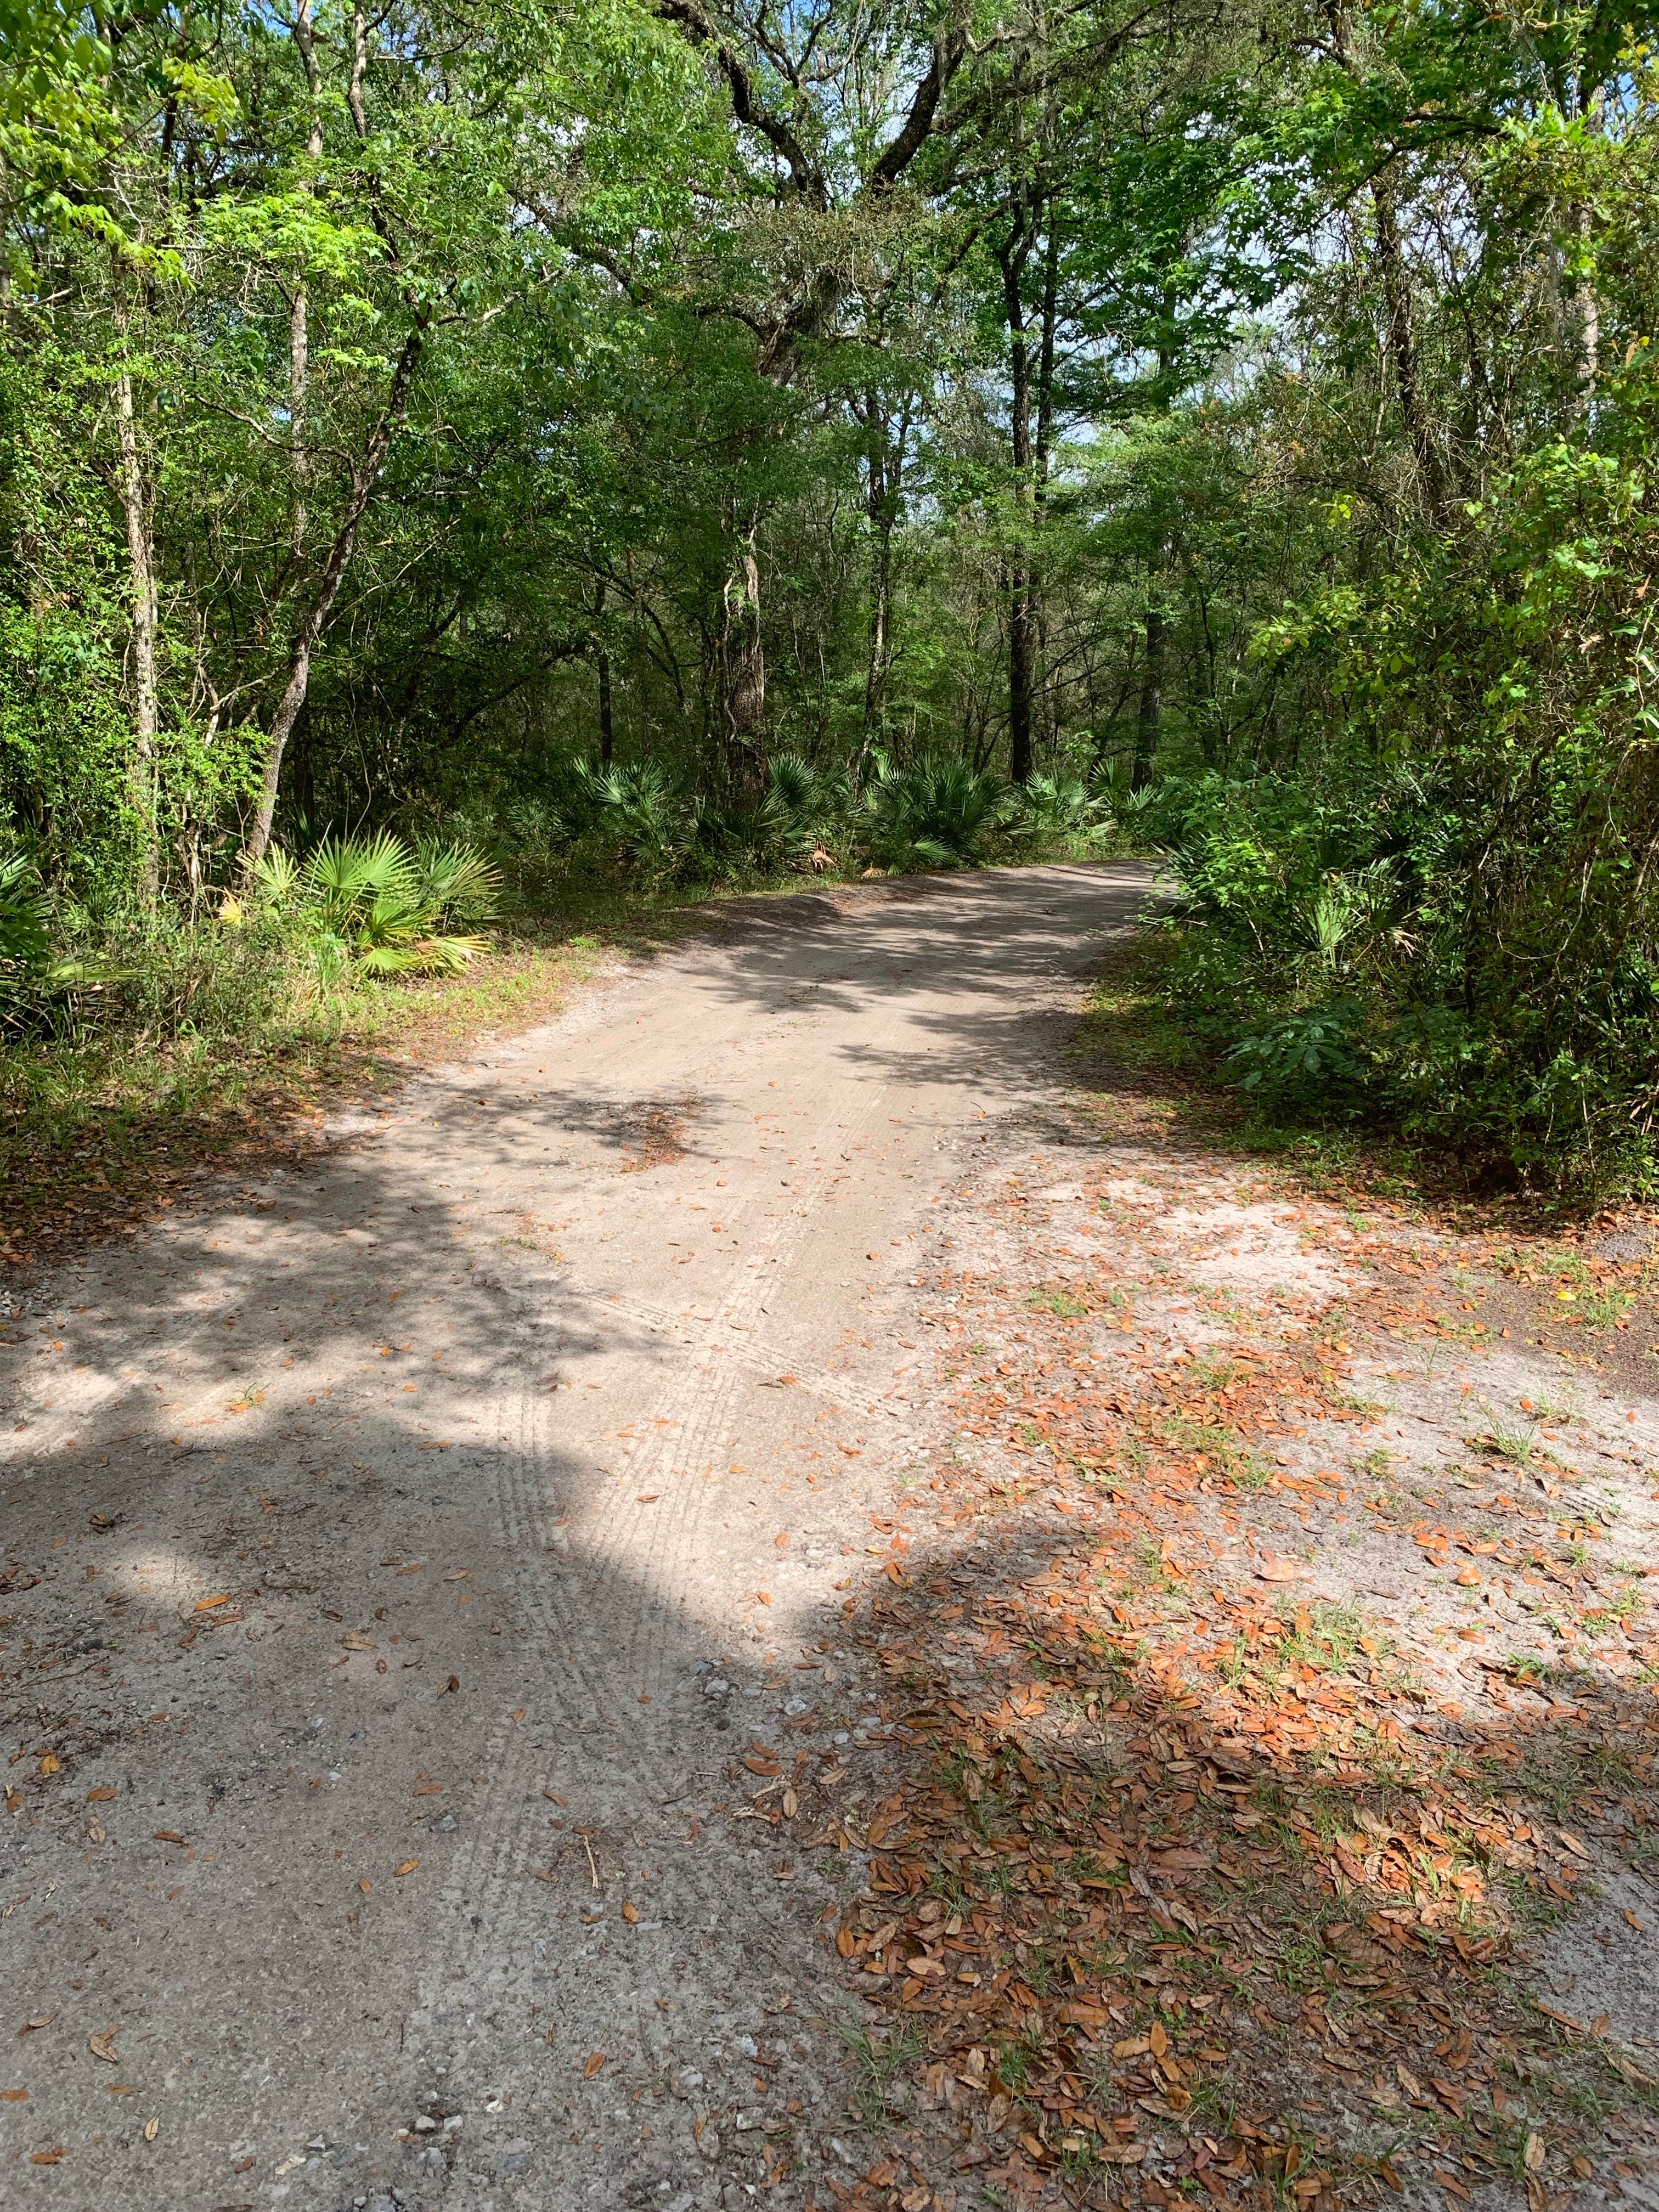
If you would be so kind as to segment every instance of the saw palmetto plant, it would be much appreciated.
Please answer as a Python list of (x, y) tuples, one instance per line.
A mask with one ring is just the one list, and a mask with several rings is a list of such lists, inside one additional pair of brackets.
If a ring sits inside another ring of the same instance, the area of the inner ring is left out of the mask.
[(319, 967), (326, 979), (351, 969), (364, 975), (459, 971), (486, 948), (487, 938), (459, 925), (485, 921), (495, 915), (500, 874), (480, 851), (462, 841), (420, 840), (411, 845), (388, 830), (369, 836), (331, 836), (302, 862), (280, 847), (268, 852), (255, 872), (259, 896), (267, 906), (308, 927), (317, 942)]

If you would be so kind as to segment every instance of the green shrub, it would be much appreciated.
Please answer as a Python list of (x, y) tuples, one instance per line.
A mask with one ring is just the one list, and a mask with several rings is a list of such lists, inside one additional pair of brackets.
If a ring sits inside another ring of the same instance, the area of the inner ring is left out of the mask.
[(1285, 1014), (1236, 1043), (1227, 1057), (1241, 1071), (1240, 1087), (1247, 1093), (1258, 1092), (1274, 1103), (1306, 1105), (1316, 1101), (1328, 1111), (1338, 1091), (1350, 1092), (1364, 1083), (1369, 1069), (1356, 1046), (1363, 1011), (1349, 1001), (1336, 1000)]
[(1619, 1192), (1646, 1188), (1654, 1173), (1650, 1132), (1659, 1048), (1659, 903), (1609, 835), (1599, 866), (1585, 819), (1601, 802), (1588, 763), (1561, 757), (1534, 764), (1523, 793), (1501, 761), (1484, 785), (1466, 763), (1392, 769), (1349, 761), (1331, 779), (1205, 779), (1162, 790), (1158, 805), (1178, 889), (1172, 1000), (1220, 1050), (1243, 1087), (1279, 1108), (1316, 1115), (1365, 1111), (1407, 1132), (1502, 1159), (1530, 1180)]
[(122, 970), (96, 952), (61, 947), (61, 921), (29, 853), (15, 847), (9, 852), (0, 851), (0, 1028), (25, 1033), (62, 1026), (78, 997), (122, 981)]

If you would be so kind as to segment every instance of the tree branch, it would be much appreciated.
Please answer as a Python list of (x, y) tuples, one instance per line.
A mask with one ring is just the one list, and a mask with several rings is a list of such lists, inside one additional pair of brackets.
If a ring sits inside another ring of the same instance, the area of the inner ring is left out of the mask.
[(788, 124), (769, 111), (759, 98), (745, 67), (696, 0), (655, 0), (654, 12), (663, 20), (676, 24), (694, 46), (709, 46), (728, 86), (734, 117), (741, 125), (756, 131), (771, 144), (788, 165), (793, 191), (827, 210), (829, 190), (822, 173)]
[(949, 27), (934, 34), (930, 67), (916, 89), (902, 129), (876, 163), (869, 186), (874, 193), (885, 194), (892, 190), (927, 140), (934, 125), (939, 105), (962, 64), (967, 50), (966, 36), (959, 21), (952, 21)]

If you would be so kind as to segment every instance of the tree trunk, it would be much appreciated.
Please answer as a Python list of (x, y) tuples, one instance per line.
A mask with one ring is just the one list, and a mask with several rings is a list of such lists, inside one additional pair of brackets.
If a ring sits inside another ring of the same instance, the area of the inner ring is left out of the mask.
[[(304, 276), (296, 280), (290, 306), (289, 330), (290, 495), (290, 552), (296, 570), (303, 556), (310, 467), (307, 441), (308, 410), (308, 298)], [(313, 162), (320, 157), (323, 140), (319, 73), (314, 47), (311, 0), (297, 0), (294, 33), (306, 80), (310, 112), (306, 155)]]
[(1444, 515), (1444, 487), (1439, 457), (1423, 410), (1416, 358), (1408, 276), (1405, 266), (1391, 179), (1383, 173), (1372, 180), (1371, 191), (1376, 222), (1377, 259), (1383, 286), (1388, 328), (1388, 348), (1394, 364), (1403, 424), (1414, 456), (1430, 520), (1437, 526)]
[[(1144, 623), (1145, 657), (1131, 771), (1132, 789), (1145, 789), (1152, 779), (1161, 734), (1168, 638), (1168, 624), (1158, 593), (1170, 546), (1167, 520), (1155, 514), (1152, 542), (1147, 564), (1147, 599)], [(1159, 338), (1157, 403), (1158, 413), (1167, 416), (1174, 402), (1178, 359), (1176, 318), (1178, 303), (1173, 283), (1166, 281), (1164, 289), (1164, 320)]]
[[(1576, 209), (1576, 225), (1580, 242), (1581, 273), (1575, 290), (1579, 329), (1579, 408), (1587, 411), (1592, 406), (1601, 368), (1601, 309), (1592, 252), (1593, 236), (1591, 210), (1582, 201)], [(1605, 94), (1599, 82), (1592, 88), (1586, 100), (1580, 91), (1582, 111), (1592, 127), (1599, 132), (1605, 128)]]
[(140, 887), (146, 905), (155, 905), (159, 889), (156, 768), (156, 742), (159, 727), (158, 656), (158, 611), (149, 498), (136, 419), (131, 374), (124, 362), (117, 378), (115, 398), (120, 463), (119, 484), (129, 558), (134, 675), (133, 753), (130, 779), (132, 799), (142, 826)]
[(295, 285), (290, 305), (289, 330), (290, 500), (289, 548), (295, 570), (302, 559), (307, 520), (307, 496), (309, 477), (309, 457), (306, 444), (308, 401), (308, 306), (306, 285), (301, 279)]
[(368, 132), (363, 94), (368, 58), (365, 21), (361, 5), (356, 5), (352, 15), (352, 59), (347, 94), (348, 106), (359, 142), (367, 142)]
[(1044, 257), (1040, 349), (1038, 359), (1036, 449), (1036, 482), (1038, 506), (1046, 506), (1051, 464), (1054, 421), (1054, 382), (1057, 336), (1059, 239), (1051, 214)]
[(1012, 781), (1022, 786), (1030, 781), (1034, 765), (1032, 711), (1036, 649), (1031, 564), (1029, 550), (1022, 545), (1012, 550), (1008, 561), (1009, 609), (1009, 770)]
[(869, 430), (866, 510), (872, 530), (870, 574), (870, 623), (862, 755), (880, 727), (884, 715), (886, 690), (891, 665), (892, 539), (897, 515), (909, 423), (908, 411), (901, 415), (896, 441), (891, 436), (877, 392), (866, 394), (865, 419)]
[[(601, 633), (596, 629), (596, 670), (598, 684), (598, 705), (601, 769), (608, 769), (612, 766), (614, 749), (611, 668)], [(596, 587), (594, 614), (596, 626), (604, 616), (606, 595), (606, 586), (602, 580)]]
[(1009, 690), (1010, 776), (1017, 785), (1029, 781), (1033, 768), (1032, 710), (1036, 651), (1030, 539), (1033, 500), (1030, 357), (1021, 280), (1032, 233), (1027, 228), (998, 252), (1004, 280), (1005, 310), (1011, 344), (1011, 442), (1016, 497), (1015, 541), (1006, 561), (1009, 595)]
[(321, 577), (291, 646), (289, 674), (269, 730), (258, 803), (240, 858), (244, 878), (250, 877), (269, 847), (285, 749), (307, 695), (312, 654), (352, 558), (362, 520), (406, 408), (410, 389), (423, 349), (429, 314), (428, 310), (407, 335), (395, 369), (385, 407), (366, 445)]
[[(1588, 409), (1593, 400), (1600, 373), (1601, 335), (1600, 302), (1594, 270), (1587, 267), (1577, 285), (1577, 303), (1580, 329), (1580, 350), (1579, 367), (1581, 405)], [(1577, 218), (1583, 256), (1588, 264), (1590, 244), (1590, 216), (1588, 208), (1580, 207)]]
[[(1036, 539), (1040, 546), (1048, 507), (1048, 490), (1054, 423), (1054, 386), (1058, 295), (1059, 240), (1051, 210), (1044, 256), (1041, 335), (1037, 362), (1034, 507)], [(1035, 555), (1030, 591), (1037, 669), (1038, 717), (1052, 757), (1057, 753), (1060, 720), (1059, 701), (1050, 691), (1046, 585), (1039, 553)]]
[(883, 509), (874, 512), (871, 559), (871, 615), (864, 723), (866, 738), (878, 729), (883, 718), (890, 657), (891, 519)]
[(738, 574), (728, 579), (725, 592), (725, 617), (722, 645), (723, 701), (728, 775), (736, 790), (757, 788), (764, 763), (765, 665), (762, 628), (757, 541), (759, 516), (752, 513), (738, 544)]
[(1149, 596), (1145, 619), (1146, 659), (1144, 663), (1131, 774), (1132, 787), (1137, 791), (1146, 788), (1152, 780), (1161, 729), (1166, 647), (1166, 626), (1163, 611), (1155, 596), (1158, 582), (1157, 567), (1149, 565)]

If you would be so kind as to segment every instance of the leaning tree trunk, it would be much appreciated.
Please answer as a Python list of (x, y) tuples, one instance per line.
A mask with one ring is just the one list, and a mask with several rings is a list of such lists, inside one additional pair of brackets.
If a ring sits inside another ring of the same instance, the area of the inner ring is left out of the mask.
[(244, 878), (252, 876), (268, 848), (276, 805), (284, 752), (307, 695), (313, 652), (353, 556), (361, 523), (407, 406), (409, 392), (423, 349), (430, 310), (425, 311), (404, 340), (385, 405), (352, 477), (350, 489), (323, 573), (291, 644), (289, 672), (267, 735), (259, 797), (240, 859)]

